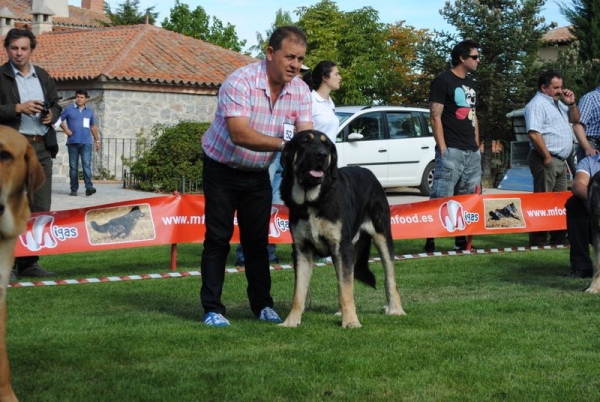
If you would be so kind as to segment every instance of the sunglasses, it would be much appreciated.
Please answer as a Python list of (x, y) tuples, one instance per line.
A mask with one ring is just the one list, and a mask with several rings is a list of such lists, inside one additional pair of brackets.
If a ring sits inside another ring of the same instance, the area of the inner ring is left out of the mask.
[(474, 60), (478, 60), (480, 57), (480, 55), (468, 55), (467, 57), (472, 59)]

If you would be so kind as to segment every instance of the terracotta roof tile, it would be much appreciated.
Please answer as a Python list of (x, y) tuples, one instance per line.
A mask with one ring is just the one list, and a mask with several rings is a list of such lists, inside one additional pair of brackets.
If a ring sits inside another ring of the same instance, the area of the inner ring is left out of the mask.
[(569, 31), (572, 26), (568, 26), (564, 27), (561, 27), (550, 30), (544, 34), (542, 38), (542, 42), (547, 45), (562, 44), (568, 44), (573, 42), (574, 38), (573, 34)]
[[(38, 36), (38, 45), (32, 58), (35, 63), (48, 70), (57, 81), (78, 80), (94, 80), (102, 76), (109, 79), (158, 83), (209, 86), (219, 86), (226, 76), (236, 69), (255, 60), (251, 57), (226, 49), (152, 25), (145, 24), (83, 30), (45, 33)], [(6, 62), (6, 55), (3, 51), (0, 57), (2, 63)]]

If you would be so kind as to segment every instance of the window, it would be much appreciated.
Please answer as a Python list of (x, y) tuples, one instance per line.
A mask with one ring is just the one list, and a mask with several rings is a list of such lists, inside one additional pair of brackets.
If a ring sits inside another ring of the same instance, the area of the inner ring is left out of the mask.
[(356, 117), (349, 125), (349, 134), (354, 133), (359, 133), (363, 135), (363, 140), (379, 140), (384, 138), (383, 121), (383, 117), (381, 113), (369, 113)]

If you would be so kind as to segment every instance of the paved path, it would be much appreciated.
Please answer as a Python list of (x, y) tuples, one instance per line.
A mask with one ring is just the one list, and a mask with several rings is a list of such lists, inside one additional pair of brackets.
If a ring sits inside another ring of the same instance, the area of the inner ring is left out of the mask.
[(165, 194), (137, 191), (123, 188), (123, 182), (94, 182), (94, 186), (98, 191), (90, 196), (85, 196), (85, 188), (81, 182), (77, 196), (69, 196), (70, 190), (69, 183), (53, 183), (52, 200), (52, 210), (54, 211), (75, 209), (107, 204), (116, 202), (161, 196)]
[[(81, 182), (78, 196), (69, 196), (70, 190), (68, 183), (53, 183), (52, 204), (52, 210), (56, 211), (82, 208), (124, 201), (161, 196), (165, 194), (138, 191), (124, 188), (122, 182), (95, 182), (94, 185), (98, 192), (90, 196), (85, 196), (85, 190)], [(417, 189), (405, 188), (393, 189), (387, 191), (389, 203), (392, 205), (416, 202), (429, 200), (429, 197), (421, 195)], [(521, 193), (518, 191), (511, 191), (496, 189), (484, 189), (484, 194), (492, 194), (503, 193), (508, 194)]]

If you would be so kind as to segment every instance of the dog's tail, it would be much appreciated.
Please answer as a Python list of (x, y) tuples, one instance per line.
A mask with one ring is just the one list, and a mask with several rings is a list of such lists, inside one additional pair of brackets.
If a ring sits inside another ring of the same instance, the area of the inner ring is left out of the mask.
[(94, 221), (90, 221), (92, 222), (90, 223), (93, 229), (98, 232), (103, 233), (107, 231), (107, 225), (102, 225), (98, 224)]
[(359, 281), (376, 289), (376, 279), (369, 267), (369, 260), (371, 244), (372, 239), (370, 235), (364, 232), (362, 232), (359, 239), (355, 245), (356, 255), (354, 274), (354, 278)]

